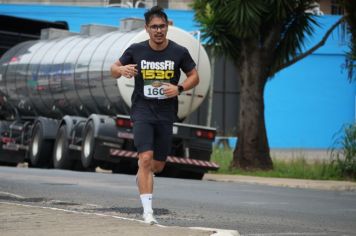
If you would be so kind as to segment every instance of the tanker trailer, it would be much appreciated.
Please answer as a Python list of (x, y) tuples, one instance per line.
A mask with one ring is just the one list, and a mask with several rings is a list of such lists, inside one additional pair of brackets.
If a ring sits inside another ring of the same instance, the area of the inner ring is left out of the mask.
[[(31, 167), (79, 170), (94, 170), (97, 166), (121, 173), (135, 173), (137, 169), (137, 153), (133, 144), (132, 124), (129, 115), (134, 80), (127, 78), (113, 79), (110, 74), (110, 67), (130, 44), (148, 39), (147, 33), (141, 29), (131, 30), (91, 25), (82, 26), (80, 34), (51, 37), (35, 41), (27, 41), (17, 45), (6, 52), (0, 60), (0, 163), (12, 165), (26, 160)], [(219, 166), (209, 161), (216, 130), (213, 128), (175, 122), (173, 130), (173, 143), (171, 153), (167, 160), (167, 166), (161, 175), (175, 177), (201, 179), (207, 170), (216, 170)], [(199, 42), (191, 34), (173, 26), (169, 26), (168, 37), (187, 47), (196, 63), (201, 83), (193, 90), (184, 92), (179, 97), (178, 117), (182, 121), (200, 106), (208, 91), (210, 82), (210, 64), (206, 52)], [(182, 73), (181, 80), (185, 79), (186, 74)]]

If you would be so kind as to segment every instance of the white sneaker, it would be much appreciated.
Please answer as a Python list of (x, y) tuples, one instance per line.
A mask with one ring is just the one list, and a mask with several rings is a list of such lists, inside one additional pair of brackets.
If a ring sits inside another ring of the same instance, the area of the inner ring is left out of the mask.
[(153, 213), (145, 213), (144, 212), (143, 217), (144, 222), (151, 225), (158, 224), (158, 223), (154, 216), (153, 217)]

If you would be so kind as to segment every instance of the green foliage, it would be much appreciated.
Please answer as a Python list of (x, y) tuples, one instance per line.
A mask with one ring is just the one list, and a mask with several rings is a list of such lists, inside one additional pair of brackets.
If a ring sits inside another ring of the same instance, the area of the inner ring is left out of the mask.
[(255, 176), (266, 177), (292, 178), (303, 179), (326, 180), (338, 180), (345, 179), (341, 173), (338, 167), (331, 162), (325, 160), (321, 161), (316, 160), (314, 161), (308, 161), (302, 156), (294, 159), (290, 159), (286, 158), (285, 160), (273, 158), (274, 169), (269, 171), (246, 171), (239, 169), (230, 169), (230, 165), (232, 158), (232, 149), (215, 148), (213, 153), (212, 160), (213, 161), (219, 164), (220, 168), (219, 170), (212, 173), (225, 174), (235, 174)]
[(206, 40), (207, 44), (215, 48), (215, 52), (227, 55), (235, 62), (239, 62), (241, 54), (241, 49), (243, 44), (249, 44), (250, 48), (258, 48), (262, 51), (269, 50), (274, 56), (275, 63), (271, 66), (272, 74), (274, 73), (273, 69), (278, 68), (282, 63), (290, 61), (295, 55), (302, 52), (303, 47), (306, 36), (312, 35), (314, 27), (318, 25), (314, 16), (305, 11), (310, 8), (315, 1), (303, 0), (199, 0), (195, 0), (191, 6), (195, 11), (195, 18), (200, 25), (202, 33), (202, 38)]
[(347, 77), (351, 80), (349, 81), (356, 80), (356, 76), (355, 72), (356, 68), (356, 4), (351, 0), (344, 0), (343, 2), (346, 12), (346, 19), (347, 23), (345, 26), (347, 32), (350, 32), (351, 36), (350, 45), (349, 44), (350, 50), (347, 54), (346, 66), (349, 73)]
[(336, 138), (335, 142), (335, 146), (342, 148), (337, 148), (333, 147), (331, 150), (331, 156), (333, 160), (333, 163), (340, 172), (344, 177), (349, 178), (356, 179), (356, 124), (350, 124), (343, 127), (343, 132), (340, 136)]
[(298, 54), (302, 52), (304, 47), (306, 36), (310, 37), (313, 35), (315, 26), (319, 26), (316, 20), (316, 17), (312, 15), (304, 12), (309, 7), (302, 4), (301, 5), (289, 13), (293, 16), (285, 18), (288, 22), (284, 23), (282, 26), (281, 34), (281, 38), (279, 43), (276, 49), (276, 54), (277, 54), (275, 66), (278, 66), (286, 61), (289, 61)]

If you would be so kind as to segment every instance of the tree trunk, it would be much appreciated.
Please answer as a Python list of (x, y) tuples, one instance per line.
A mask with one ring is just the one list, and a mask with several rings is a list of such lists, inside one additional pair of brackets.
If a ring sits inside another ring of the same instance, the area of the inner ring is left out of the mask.
[(231, 165), (232, 168), (239, 168), (247, 170), (260, 169), (272, 169), (273, 165), (270, 154), (265, 124), (264, 113), (264, 90), (268, 75), (265, 69), (267, 65), (260, 53), (262, 53), (257, 49), (254, 50), (247, 47), (242, 49), (242, 58), (241, 63), (237, 65), (240, 77), (240, 93), (238, 121), (238, 142), (233, 154), (233, 159)]

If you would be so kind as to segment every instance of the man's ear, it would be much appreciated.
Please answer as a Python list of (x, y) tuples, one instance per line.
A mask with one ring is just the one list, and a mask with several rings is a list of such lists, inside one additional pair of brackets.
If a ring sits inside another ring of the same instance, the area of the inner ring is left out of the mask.
[(148, 27), (145, 23), (145, 29), (148, 34), (149, 32), (148, 31)]

